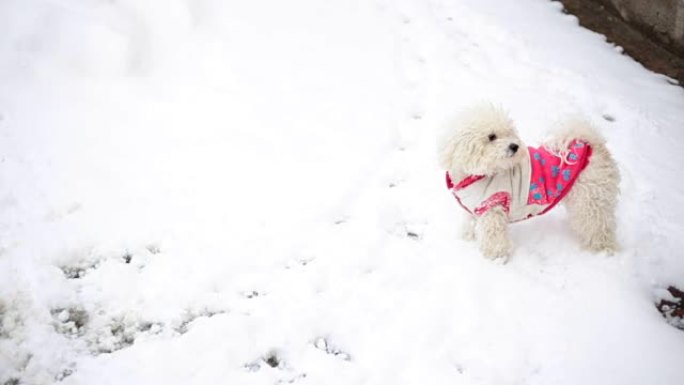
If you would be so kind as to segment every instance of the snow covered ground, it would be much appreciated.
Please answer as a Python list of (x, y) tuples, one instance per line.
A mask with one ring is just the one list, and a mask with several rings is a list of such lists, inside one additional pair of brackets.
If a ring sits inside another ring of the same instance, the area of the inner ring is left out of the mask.
[[(7, 0), (0, 2), (0, 384), (346, 384), (682, 384), (684, 333), (667, 324), (654, 305), (669, 284), (684, 285), (684, 183), (680, 182), (684, 143), (684, 91), (624, 56), (601, 36), (579, 27), (575, 17), (562, 13), (560, 3), (541, 0), (351, 0), (233, 1), (211, 0)], [(475, 245), (458, 239), (457, 206), (447, 191), (435, 158), (435, 134), (454, 111), (483, 99), (500, 103), (510, 111), (523, 137), (533, 143), (564, 116), (580, 113), (593, 120), (606, 135), (623, 174), (619, 217), (621, 252), (611, 257), (583, 252), (568, 231), (563, 208), (511, 228), (517, 250), (507, 265), (481, 258)]]

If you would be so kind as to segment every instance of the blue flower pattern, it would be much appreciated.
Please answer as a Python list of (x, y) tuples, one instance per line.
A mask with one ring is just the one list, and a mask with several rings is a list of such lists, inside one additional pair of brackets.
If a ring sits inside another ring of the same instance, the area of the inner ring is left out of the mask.
[(571, 170), (567, 169), (565, 171), (564, 169), (562, 173), (563, 177), (564, 182), (565, 181), (569, 181), (571, 176)]
[[(543, 155), (539, 152), (532, 152), (532, 158), (539, 163), (532, 165), (533, 169), (533, 174), (540, 175), (536, 178), (536, 182), (531, 182), (529, 193), (530, 200), (538, 204), (548, 204), (554, 199), (562, 196), (568, 184), (573, 178), (573, 172), (578, 169), (574, 166), (584, 152), (585, 143), (579, 142), (575, 142), (570, 148), (566, 159), (569, 163), (562, 162), (559, 157), (552, 157), (548, 155)], [(552, 178), (548, 181), (550, 185), (546, 185), (547, 179), (545, 176)], [(547, 159), (549, 160), (547, 167)]]

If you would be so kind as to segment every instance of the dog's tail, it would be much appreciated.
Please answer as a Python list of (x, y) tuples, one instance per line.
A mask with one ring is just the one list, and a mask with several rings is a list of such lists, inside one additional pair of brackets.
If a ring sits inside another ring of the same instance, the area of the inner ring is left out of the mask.
[(605, 139), (591, 123), (583, 119), (576, 118), (566, 122), (548, 139), (543, 143), (550, 150), (561, 151), (566, 150), (573, 140), (578, 140), (588, 143), (592, 148), (597, 149), (604, 150), (606, 141)]

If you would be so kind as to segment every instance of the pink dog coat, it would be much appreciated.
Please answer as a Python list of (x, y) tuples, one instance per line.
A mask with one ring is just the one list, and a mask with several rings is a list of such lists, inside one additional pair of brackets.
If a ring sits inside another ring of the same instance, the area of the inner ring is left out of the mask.
[(567, 150), (559, 153), (552, 153), (542, 146), (538, 148), (528, 147), (528, 160), (505, 172), (498, 173), (492, 176), (470, 175), (454, 184), (448, 171), (446, 177), (447, 186), (462, 207), (473, 215), (480, 216), (496, 206), (501, 206), (508, 215), (509, 221), (514, 222), (545, 213), (555, 206), (571, 189), (578, 176), (588, 163), (592, 148), (586, 143), (577, 140), (571, 142)]

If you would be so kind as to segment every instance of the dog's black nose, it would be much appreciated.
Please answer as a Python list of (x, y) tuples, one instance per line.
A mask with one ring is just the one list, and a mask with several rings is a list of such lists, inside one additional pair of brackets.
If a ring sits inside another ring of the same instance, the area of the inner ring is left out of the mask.
[(512, 143), (509, 145), (509, 149), (514, 153), (516, 153), (519, 147), (519, 145), (514, 143)]

